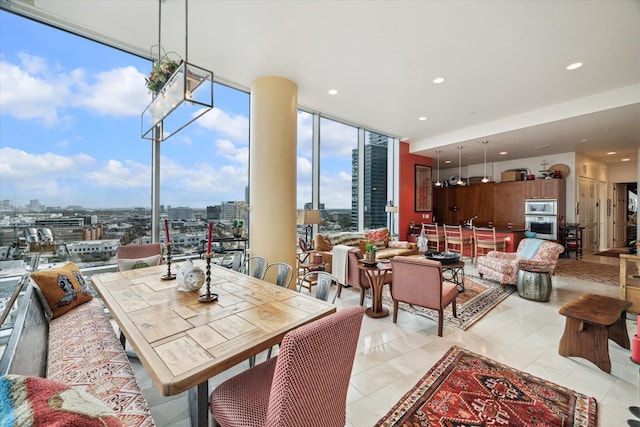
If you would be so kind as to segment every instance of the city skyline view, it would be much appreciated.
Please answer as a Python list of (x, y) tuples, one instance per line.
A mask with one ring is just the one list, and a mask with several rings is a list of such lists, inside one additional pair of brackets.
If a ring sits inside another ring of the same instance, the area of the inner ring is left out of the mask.
[[(27, 206), (34, 198), (46, 206), (80, 206), (93, 209), (108, 208), (151, 207), (151, 141), (141, 139), (140, 115), (152, 98), (144, 83), (151, 65), (150, 61), (5, 12), (0, 13), (0, 198), (17, 207)], [(249, 94), (217, 83), (214, 89), (214, 109), (161, 145), (161, 204), (168, 206), (186, 206), (200, 209), (226, 201), (245, 200), (245, 190), (248, 184), (249, 130)], [(321, 187), (331, 190), (321, 194), (321, 202), (328, 208), (348, 209), (351, 204), (351, 151), (355, 146), (355, 128), (323, 118)], [(311, 114), (298, 111), (297, 205), (300, 209), (311, 200)]]

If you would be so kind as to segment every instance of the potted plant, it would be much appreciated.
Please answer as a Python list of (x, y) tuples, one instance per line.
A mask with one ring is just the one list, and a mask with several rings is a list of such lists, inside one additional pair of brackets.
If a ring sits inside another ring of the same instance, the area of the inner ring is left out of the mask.
[(242, 237), (243, 231), (243, 221), (239, 220), (234, 220), (232, 229), (233, 237), (238, 238)]
[(380, 229), (369, 232), (365, 234), (367, 241), (365, 245), (365, 261), (371, 263), (375, 262), (377, 249), (379, 244), (385, 244), (385, 246), (389, 236), (387, 229)]
[(176, 71), (183, 61), (181, 59), (178, 61), (169, 58), (165, 55), (161, 60), (154, 62), (152, 69), (148, 77), (145, 78), (145, 84), (151, 93), (158, 93), (166, 83), (171, 75)]

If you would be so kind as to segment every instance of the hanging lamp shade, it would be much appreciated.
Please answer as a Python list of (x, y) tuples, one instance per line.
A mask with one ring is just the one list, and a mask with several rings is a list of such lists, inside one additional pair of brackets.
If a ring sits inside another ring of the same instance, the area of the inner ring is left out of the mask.
[(440, 175), (439, 177), (440, 169), (440, 156), (441, 150), (437, 150), (436, 152), (437, 156), (437, 180), (435, 184), (433, 184), (437, 187), (438, 187), (442, 186), (442, 182), (440, 180)]
[(482, 143), (484, 146), (484, 170), (483, 177), (481, 181), (483, 183), (488, 183), (489, 181), (489, 179), (486, 172), (486, 147), (488, 143), (488, 141), (482, 141)]
[(458, 146), (459, 154), (459, 172), (458, 181), (455, 183), (458, 185), (463, 185), (464, 183), (462, 179), (461, 166), (461, 151), (463, 147), (464, 146)]
[[(164, 141), (209, 111), (213, 108), (213, 72), (192, 64), (188, 62), (188, 0), (185, 0), (185, 60), (181, 61), (175, 70), (169, 77), (163, 86), (156, 91), (151, 102), (142, 113), (141, 122), (141, 131), (143, 139)], [(163, 0), (158, 0), (159, 7), (158, 12), (158, 55), (156, 67), (163, 65), (164, 58), (161, 54), (161, 17)], [(153, 132), (160, 124), (162, 132)]]

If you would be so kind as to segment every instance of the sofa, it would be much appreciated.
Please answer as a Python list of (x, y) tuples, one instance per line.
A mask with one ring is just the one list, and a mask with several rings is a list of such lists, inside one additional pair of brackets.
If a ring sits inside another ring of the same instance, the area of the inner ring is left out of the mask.
[(560, 254), (564, 252), (564, 247), (556, 242), (546, 240), (525, 238), (521, 240), (515, 253), (511, 253), (496, 251), (489, 251), (486, 256), (481, 256), (477, 258), (477, 271), (480, 276), (499, 281), (501, 285), (516, 285), (517, 281), (518, 272), (522, 264), (548, 269), (550, 274), (554, 274), (558, 259)]
[[(314, 238), (314, 245), (313, 250), (322, 255), (324, 264), (332, 265), (332, 252), (333, 246), (340, 245), (352, 246), (355, 248), (359, 248), (362, 252), (367, 233), (376, 230), (367, 230), (365, 231), (354, 232), (320, 233), (316, 234)], [(405, 241), (390, 241), (384, 243), (384, 246), (378, 245), (376, 253), (377, 259), (388, 259), (398, 255), (411, 255), (418, 254), (417, 243)], [(379, 230), (385, 230), (389, 235), (387, 227)]]

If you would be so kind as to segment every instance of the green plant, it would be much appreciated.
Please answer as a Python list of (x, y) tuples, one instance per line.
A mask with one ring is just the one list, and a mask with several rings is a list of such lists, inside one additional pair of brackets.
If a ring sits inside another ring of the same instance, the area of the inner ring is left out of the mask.
[(234, 220), (233, 224), (233, 228), (243, 227), (243, 221)]
[(376, 252), (377, 250), (377, 246), (373, 243), (369, 242), (365, 244), (366, 253), (367, 252)]
[(378, 244), (382, 243), (386, 244), (387, 240), (388, 242), (389, 234), (386, 229), (378, 229), (365, 234), (367, 241), (365, 245), (366, 252), (376, 252)]
[(151, 92), (156, 93), (163, 87), (169, 78), (178, 68), (182, 64), (182, 60), (177, 61), (164, 57), (159, 61), (155, 62), (149, 75), (145, 80), (146, 86)]

